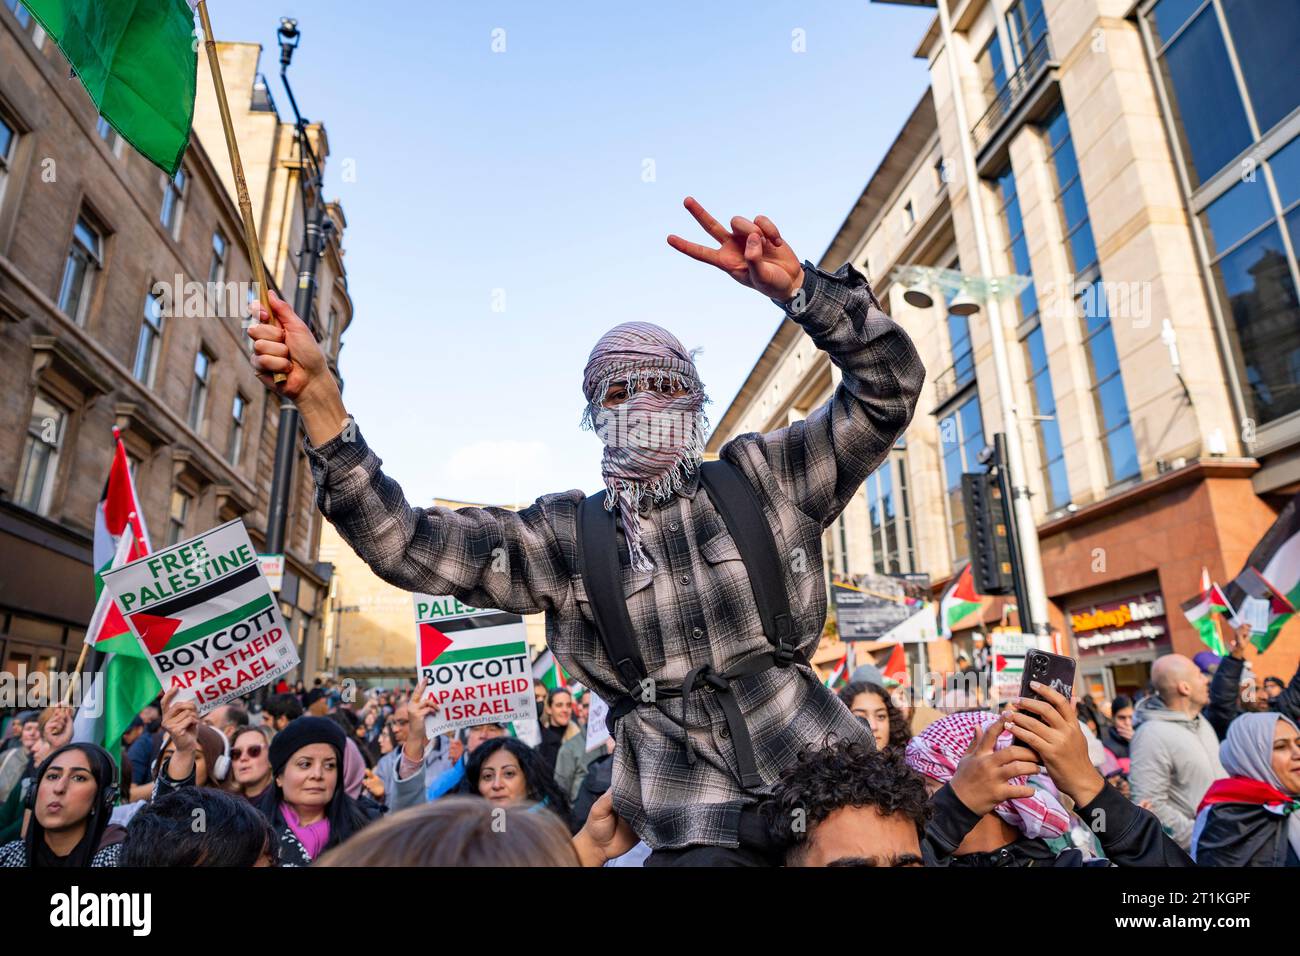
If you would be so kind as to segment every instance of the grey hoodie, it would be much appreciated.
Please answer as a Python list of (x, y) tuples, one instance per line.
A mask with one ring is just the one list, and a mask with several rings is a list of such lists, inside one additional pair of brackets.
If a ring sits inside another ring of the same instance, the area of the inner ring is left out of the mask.
[(1130, 748), (1130, 782), (1133, 802), (1148, 801), (1151, 809), (1180, 846), (1189, 850), (1198, 805), (1212, 782), (1227, 775), (1219, 761), (1219, 738), (1206, 718), (1170, 709), (1159, 697), (1153, 695), (1140, 702), (1134, 712), (1135, 731)]

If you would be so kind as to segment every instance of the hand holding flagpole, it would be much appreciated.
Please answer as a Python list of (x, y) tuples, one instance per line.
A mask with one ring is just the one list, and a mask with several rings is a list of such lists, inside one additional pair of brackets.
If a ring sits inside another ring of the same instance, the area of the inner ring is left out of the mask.
[[(231, 117), (212, 28), (205, 0), (198, 0), (196, 5), (204, 33), (204, 43), (214, 83), (216, 96), (236, 187), (237, 200), (242, 214), (246, 245), (261, 306), (265, 316), (273, 316), (268, 293), (268, 285), (249, 194)], [(277, 384), (288, 380), (285, 372), (276, 372), (273, 377)]]

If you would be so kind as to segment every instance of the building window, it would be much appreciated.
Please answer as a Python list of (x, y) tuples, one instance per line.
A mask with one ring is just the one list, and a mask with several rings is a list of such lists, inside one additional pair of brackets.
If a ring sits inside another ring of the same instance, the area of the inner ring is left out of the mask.
[(144, 311), (133, 369), (134, 377), (148, 387), (152, 387), (162, 337), (164, 317), (161, 300), (151, 292), (146, 298)]
[(243, 446), (244, 421), (247, 407), (247, 402), (243, 395), (236, 392), (232, 403), (231, 418), (231, 426), (227, 446), (227, 460), (232, 464), (238, 466), (242, 452)]
[(1283, 238), (1284, 229), (1294, 251), (1300, 241), (1300, 137), (1287, 144), (1266, 161), (1281, 200), (1279, 212), (1260, 174), (1253, 182), (1240, 182), (1209, 205), (1201, 215), (1211, 258), (1211, 272), (1219, 297), (1226, 306), (1229, 337), (1233, 343), (1243, 389), (1246, 414), (1258, 424), (1265, 424), (1300, 410), (1300, 312), (1293, 270)]
[(38, 392), (34, 398), (23, 453), (15, 499), (18, 505), (43, 515), (48, 514), (53, 492), (67, 417), (67, 411)]
[(978, 394), (974, 394), (940, 421), (940, 437), (948, 502), (948, 518), (954, 563), (968, 555), (961, 483), (962, 474), (968, 472), (981, 472), (987, 469), (979, 461), (979, 456), (985, 445)]
[(1059, 509), (1069, 503), (1071, 497), (1050, 372), (1041, 326), (1034, 328), (1024, 340), (1031, 395), (1034, 409), (1044, 485), (1047, 495), (1049, 510)]
[(1075, 297), (1083, 324), (1083, 338), (1088, 356), (1096, 414), (1106, 460), (1109, 484), (1114, 484), (1137, 476), (1140, 470), (1110, 317), (1110, 310), (1097, 259), (1097, 255), (1067, 118), (1063, 108), (1058, 106), (1045, 123), (1057, 185), (1057, 200), (1076, 283)]
[(1008, 81), (1002, 51), (995, 31), (986, 45), (977, 56), (976, 61), (977, 72), (983, 89), (983, 100), (986, 105), (991, 105)]
[(912, 201), (908, 199), (903, 208), (903, 223), (905, 232), (910, 231), (914, 226), (916, 221), (914, 205)]
[(1080, 291), (1077, 299), (1084, 326), (1083, 333), (1089, 364), (1095, 408), (1107, 464), (1109, 483), (1114, 484), (1139, 475), (1139, 466), (1110, 318), (1105, 288), (1099, 278)]
[(209, 389), (211, 367), (213, 359), (207, 351), (200, 347), (196, 354), (194, 369), (194, 379), (191, 392), (189, 410), (189, 426), (197, 431), (201, 429), (206, 409), (206, 402)]
[(1067, 249), (1072, 269), (1076, 276), (1081, 275), (1097, 264), (1097, 254), (1090, 227), (1088, 212), (1067, 117), (1063, 108), (1058, 105), (1045, 124), (1057, 186), (1057, 201), (1062, 217)]
[(83, 217), (79, 217), (76, 224), (61, 283), (58, 303), (61, 310), (79, 325), (83, 325), (89, 305), (96, 275), (102, 267), (102, 235)]
[(12, 11), (18, 22), (19, 26), (25, 30), (31, 25), (32, 19), (29, 12), (22, 3), (15, 0), (4, 0), (6, 6)]
[(225, 284), (228, 244), (221, 232), (214, 232), (212, 239), (212, 256), (209, 273), (209, 283), (216, 285)]
[(1285, 125), (1300, 106), (1300, 85), (1294, 82), (1294, 50), (1300, 43), (1300, 20), (1292, 0), (1159, 0), (1143, 19), (1172, 115), (1171, 135), (1181, 146), (1183, 166), (1192, 191), (1189, 201), (1205, 235), (1206, 259), (1237, 368), (1244, 414), (1260, 426), (1300, 410), (1300, 312), (1297, 308), (1296, 236), (1300, 231), (1300, 145), (1282, 138)]
[(975, 369), (968, 316), (948, 312), (947, 319), (951, 351), (953, 360), (954, 388), (960, 389), (975, 379)]
[(168, 546), (176, 544), (185, 538), (185, 529), (191, 502), (191, 497), (179, 489), (173, 489), (171, 498), (166, 542)]
[(936, 192), (942, 191), (946, 184), (947, 180), (947, 173), (946, 162), (942, 156), (935, 161), (933, 168), (935, 176), (935, 182)]
[(1047, 32), (1046, 20), (1041, 0), (1018, 0), (1008, 11), (1006, 18), (1011, 40), (1012, 49), (1018, 66), (1024, 64), (1037, 44)]
[[(1051, 511), (1061, 507), (1071, 501), (1049, 366), (1041, 326), (1036, 325), (1024, 339), (1031, 397), (1033, 399), (1044, 484)], [(1038, 308), (1014, 173), (1009, 164), (996, 178), (999, 190), (1001, 219), (1007, 235), (1006, 254), (1016, 273), (1030, 278), (1030, 282), (1016, 299), (1021, 324), (1035, 321), (1038, 316)]]
[(877, 574), (898, 574), (910, 572), (916, 569), (908, 494), (905, 453), (896, 450), (868, 479), (866, 484), (873, 569)]
[(160, 217), (162, 224), (175, 239), (179, 239), (180, 227), (183, 214), (187, 176), (185, 171), (182, 167), (177, 172), (174, 178), (166, 182), (164, 189), (164, 194)]
[(1147, 16), (1159, 72), (1169, 93), (1176, 134), (1191, 165), (1188, 171), (1194, 188), (1207, 181), (1300, 106), (1300, 84), (1294, 83), (1294, 51), (1300, 43), (1300, 19), (1291, 0), (1213, 0), (1199, 4), (1181, 0), (1160, 0)]
[(15, 128), (0, 114), (0, 207), (2, 207), (7, 183), (16, 147), (17, 135)]

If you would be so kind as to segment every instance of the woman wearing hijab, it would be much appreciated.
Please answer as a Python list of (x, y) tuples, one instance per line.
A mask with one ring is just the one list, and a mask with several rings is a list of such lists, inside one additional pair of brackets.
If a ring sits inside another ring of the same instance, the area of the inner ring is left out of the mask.
[[(1190, 866), (1192, 860), (1164, 834), (1155, 815), (1132, 804), (1105, 782), (1091, 761), (1086, 738), (1069, 699), (1035, 682), (1032, 686), (1045, 700), (1018, 699), (1000, 716), (979, 712), (955, 713), (934, 722), (906, 745), (906, 762), (925, 779), (934, 811), (922, 844), (928, 866), (1071, 866), (1112, 864), (1123, 866)], [(1056, 852), (1046, 842), (1070, 831), (1070, 815), (1053, 794), (1028, 782), (1039, 770), (1041, 761), (1053, 785), (1074, 802), (1075, 812), (1095, 832), (1108, 860), (1086, 861), (1076, 847)]]
[(125, 831), (122, 827), (108, 825), (117, 798), (116, 769), (111, 756), (101, 746), (85, 743), (71, 743), (56, 748), (41, 761), (27, 806), (31, 814), (25, 838), (0, 846), (0, 867), (105, 867), (119, 865)]
[(1300, 733), (1292, 719), (1277, 713), (1248, 713), (1234, 718), (1220, 747), (1220, 761), (1229, 776), (1213, 782), (1201, 802), (1192, 839), (1193, 856), (1199, 866), (1300, 867)]
[[(299, 717), (275, 735), (269, 749), (273, 783), (252, 803), (269, 821), (277, 837), (279, 865), (285, 867), (307, 866), (325, 850), (337, 845), (370, 822), (371, 816), (345, 792), (343, 781), (347, 737), (337, 722), (321, 717)], [(164, 698), (164, 724), (177, 746), (169, 766), (159, 770), (159, 793), (194, 785), (194, 753), (197, 748), (196, 729), (200, 724), (194, 700), (177, 700), (175, 689)]]

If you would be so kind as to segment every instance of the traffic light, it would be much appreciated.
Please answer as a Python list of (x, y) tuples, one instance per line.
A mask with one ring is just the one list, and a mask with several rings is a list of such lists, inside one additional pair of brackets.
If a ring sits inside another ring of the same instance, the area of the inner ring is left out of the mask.
[(962, 491), (968, 543), (975, 588), (978, 593), (989, 595), (1009, 595), (1015, 592), (1010, 541), (1008, 535), (1008, 514), (1006, 504), (998, 478), (989, 472), (962, 474)]

